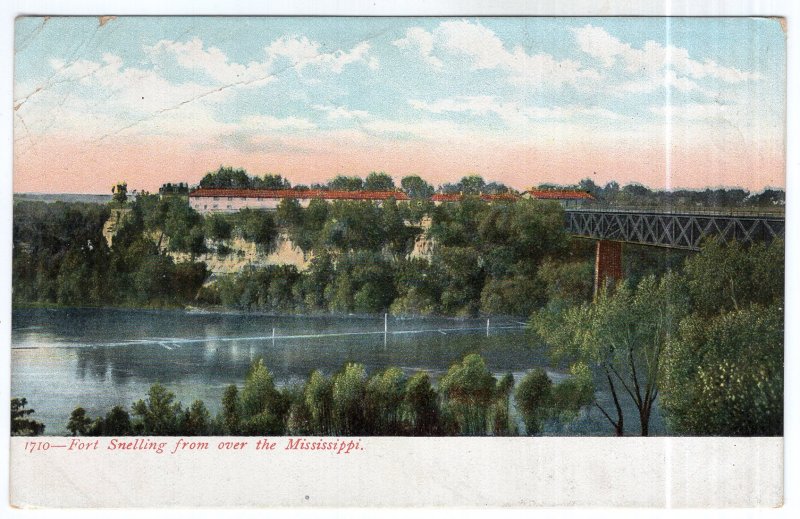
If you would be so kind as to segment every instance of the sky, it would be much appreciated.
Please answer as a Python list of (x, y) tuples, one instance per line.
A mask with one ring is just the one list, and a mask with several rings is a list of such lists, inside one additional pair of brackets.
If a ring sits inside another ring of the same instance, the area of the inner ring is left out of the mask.
[(763, 18), (526, 18), (124, 17), (109, 19), (90, 17), (26, 17), (16, 22), (14, 96), (14, 192), (108, 193), (115, 182), (126, 180), (130, 189), (154, 191), (164, 182), (195, 182), (221, 165), (244, 168), (252, 174), (280, 173), (296, 184), (323, 181), (339, 174), (360, 175), (382, 170), (397, 179), (417, 173), (436, 186), (475, 173), (521, 190), (545, 182), (571, 184), (588, 177), (600, 184), (637, 182), (656, 188), (743, 187), (752, 191), (785, 186), (786, 42), (779, 20)]

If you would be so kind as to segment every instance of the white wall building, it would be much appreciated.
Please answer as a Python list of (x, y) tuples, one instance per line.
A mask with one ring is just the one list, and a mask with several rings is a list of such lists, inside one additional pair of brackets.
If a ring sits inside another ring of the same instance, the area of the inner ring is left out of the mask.
[(401, 191), (334, 191), (312, 190), (292, 190), (233, 189), (213, 188), (199, 188), (189, 193), (189, 200), (192, 208), (202, 214), (218, 212), (231, 213), (239, 211), (246, 208), (264, 210), (275, 210), (283, 199), (296, 199), (302, 207), (307, 207), (312, 199), (335, 200), (364, 200), (380, 203), (391, 198), (400, 201), (409, 199), (407, 195)]

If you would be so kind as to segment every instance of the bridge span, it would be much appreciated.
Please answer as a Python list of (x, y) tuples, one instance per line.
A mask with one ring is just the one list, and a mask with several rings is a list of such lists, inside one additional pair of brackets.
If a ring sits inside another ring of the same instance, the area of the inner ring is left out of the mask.
[(768, 212), (763, 213), (742, 211), (659, 211), (651, 209), (565, 209), (565, 229), (570, 235), (597, 240), (595, 268), (595, 294), (606, 284), (622, 278), (622, 244), (627, 243), (695, 251), (699, 251), (705, 239), (715, 237), (725, 242), (737, 241), (742, 243), (767, 242), (785, 236), (785, 217), (782, 213)]

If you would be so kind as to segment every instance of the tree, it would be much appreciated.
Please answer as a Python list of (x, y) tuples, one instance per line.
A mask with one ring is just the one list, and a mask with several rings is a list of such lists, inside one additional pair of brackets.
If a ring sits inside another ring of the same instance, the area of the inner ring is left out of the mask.
[(80, 436), (86, 435), (87, 431), (92, 423), (91, 419), (87, 416), (86, 411), (83, 407), (77, 407), (72, 412), (66, 428), (71, 432), (73, 436), (82, 435)]
[(286, 190), (291, 189), (291, 184), (288, 179), (284, 178), (278, 174), (266, 174), (261, 178), (255, 178), (251, 181), (254, 188), (273, 190)]
[(662, 402), (670, 429), (675, 433), (689, 435), (736, 436), (779, 436), (783, 434), (783, 311), (780, 305), (764, 306), (754, 304), (745, 308), (724, 313), (709, 319), (698, 314), (684, 320), (678, 333), (668, 342), (665, 354)]
[(230, 239), (231, 236), (232, 226), (228, 219), (224, 215), (217, 213), (213, 213), (205, 216), (205, 221), (206, 235), (215, 240), (225, 240)]
[(333, 411), (333, 420), (336, 434), (346, 436), (360, 435), (365, 433), (365, 419), (363, 406), (365, 397), (365, 391), (366, 373), (363, 365), (355, 363), (347, 363), (340, 372), (333, 377), (332, 397)]
[(113, 201), (118, 203), (123, 204), (127, 201), (127, 182), (120, 182), (111, 187), (113, 188), (111, 190), (113, 196), (112, 197)]
[(212, 433), (212, 424), (210, 414), (202, 400), (195, 400), (189, 408), (185, 410), (182, 422), (181, 433), (192, 436), (204, 436)]
[(270, 250), (273, 246), (277, 235), (277, 231), (273, 215), (268, 212), (246, 208), (239, 211), (236, 216), (236, 228), (241, 237), (246, 240), (254, 243), (264, 250)]
[(405, 176), (401, 181), (401, 186), (404, 192), (412, 199), (429, 199), (434, 193), (434, 187), (419, 176), (417, 175)]
[(473, 248), (461, 247), (439, 247), (434, 250), (432, 261), (434, 268), (440, 275), (439, 282), (442, 288), (441, 295), (441, 307), (444, 312), (453, 315), (473, 315), (477, 313), (480, 297), (480, 292), (483, 285), (484, 273), (480, 265), (480, 256)]
[(327, 186), (330, 190), (353, 191), (360, 191), (364, 189), (364, 182), (359, 176), (349, 176), (339, 175), (328, 182)]
[(687, 260), (684, 270), (694, 310), (704, 316), (713, 316), (723, 312), (747, 308), (751, 302), (766, 306), (783, 300), (784, 274), (784, 241), (776, 240), (769, 244), (753, 244), (748, 247), (736, 242), (725, 244), (717, 240), (712, 240), (705, 244), (701, 252)]
[(116, 404), (106, 415), (105, 419), (103, 421), (102, 434), (108, 436), (119, 436), (131, 434), (131, 425), (129, 413), (122, 407)]
[(310, 414), (311, 429), (318, 434), (327, 435), (334, 433), (333, 418), (333, 412), (334, 408), (333, 399), (333, 383), (320, 372), (316, 370), (311, 373), (303, 391), (304, 402)]
[(440, 381), (439, 390), (446, 408), (452, 415), (460, 430), (461, 434), (468, 435), (486, 435), (487, 428), (488, 409), (495, 397), (495, 381), (491, 374), (488, 370), (482, 357), (476, 354), (470, 354), (464, 357), (463, 361), (452, 365)]
[(12, 398), (10, 403), (11, 433), (12, 436), (36, 436), (44, 433), (45, 425), (40, 422), (28, 418), (35, 411), (32, 409), (25, 409), (27, 402), (26, 398)]
[(558, 358), (595, 367), (601, 378), (606, 382), (614, 403), (615, 411), (609, 412), (596, 401), (596, 406), (613, 426), (616, 434), (620, 436), (624, 434), (624, 419), (620, 398), (627, 395), (638, 410), (641, 435), (648, 436), (651, 411), (660, 389), (660, 365), (667, 339), (677, 330), (678, 323), (688, 312), (688, 301), (680, 278), (674, 274), (667, 274), (658, 282), (653, 275), (643, 279), (635, 289), (623, 282), (615, 290), (602, 292), (595, 303), (569, 308), (549, 308), (538, 313), (532, 321), (533, 327), (552, 348), (554, 355)]
[(423, 372), (419, 372), (409, 378), (404, 388), (404, 402), (407, 416), (406, 420), (408, 424), (410, 434), (414, 436), (431, 436), (440, 433), (440, 413), (438, 405), (436, 392), (431, 385), (429, 374)]
[(391, 176), (383, 172), (371, 172), (365, 179), (363, 187), (365, 191), (391, 191), (395, 190), (395, 185)]
[(236, 385), (231, 384), (224, 390), (222, 401), (222, 426), (226, 435), (237, 435), (240, 431), (240, 418), (238, 398), (238, 389)]
[(395, 436), (403, 433), (402, 418), (402, 405), (404, 397), (405, 378), (402, 371), (398, 368), (392, 367), (374, 375), (367, 381), (364, 400), (365, 420), (368, 433), (374, 435)]
[(553, 405), (553, 385), (546, 373), (541, 367), (531, 371), (524, 376), (517, 387), (515, 393), (515, 399), (517, 407), (521, 414), (526, 428), (526, 433), (531, 436), (540, 433), (545, 420), (550, 416)]
[(142, 435), (169, 436), (178, 433), (178, 423), (181, 410), (181, 404), (175, 401), (175, 395), (164, 386), (156, 382), (149, 388), (147, 399), (138, 401), (132, 405), (132, 414), (139, 419), (135, 425)]
[(491, 413), (491, 419), (492, 433), (496, 436), (507, 436), (515, 433), (516, 429), (515, 425), (511, 418), (510, 409), (510, 396), (514, 386), (514, 379), (513, 374), (508, 373), (497, 381), (495, 390), (496, 392), (496, 400), (492, 406)]
[(235, 169), (231, 167), (220, 166), (216, 172), (208, 172), (199, 183), (200, 188), (217, 188), (240, 189), (247, 189), (252, 187), (252, 181), (243, 168)]
[(259, 358), (252, 362), (239, 399), (242, 419), (241, 426), (244, 433), (252, 435), (275, 435), (283, 433), (283, 416), (288, 410), (288, 403), (284, 403), (275, 387), (273, 377), (264, 364), (263, 359)]
[(464, 194), (473, 195), (483, 192), (486, 183), (482, 177), (478, 175), (470, 175), (462, 178), (460, 182), (461, 188)]

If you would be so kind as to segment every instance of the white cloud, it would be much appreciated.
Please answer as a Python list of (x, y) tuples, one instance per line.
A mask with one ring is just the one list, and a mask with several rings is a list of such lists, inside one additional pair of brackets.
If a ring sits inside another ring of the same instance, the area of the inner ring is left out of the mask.
[(468, 59), (473, 70), (497, 69), (507, 72), (512, 83), (519, 84), (552, 84), (556, 85), (575, 84), (582, 80), (599, 80), (601, 75), (595, 70), (584, 68), (581, 63), (571, 60), (558, 60), (546, 53), (528, 54), (522, 46), (516, 46), (511, 50), (507, 49), (504, 43), (493, 31), (482, 25), (465, 20), (442, 22), (432, 33), (418, 27), (408, 29), (405, 38), (392, 42), (397, 46), (403, 48), (416, 48), (426, 61), (439, 69), (444, 62), (432, 55), (433, 51), (439, 49), (452, 55), (464, 57)]
[(320, 51), (321, 44), (310, 40), (306, 37), (284, 36), (274, 41), (264, 49), (271, 63), (280, 58), (285, 58), (289, 60), (297, 71), (301, 72), (310, 65), (323, 67), (340, 74), (347, 65), (360, 62), (364, 62), (373, 69), (378, 66), (377, 60), (372, 60), (368, 54), (371, 47), (368, 42), (361, 42), (348, 51), (339, 50), (329, 53), (324, 53)]
[(644, 73), (649, 76), (658, 75), (664, 69), (670, 69), (694, 79), (714, 78), (729, 83), (737, 83), (761, 78), (759, 74), (723, 66), (710, 59), (700, 61), (690, 58), (688, 50), (670, 45), (664, 46), (652, 40), (645, 42), (642, 48), (635, 48), (613, 36), (603, 29), (587, 24), (586, 26), (572, 29), (579, 47), (585, 53), (602, 61), (604, 66), (610, 68), (620, 61), (628, 73)]
[(362, 119), (367, 118), (371, 115), (367, 112), (362, 110), (351, 110), (345, 107), (324, 105), (313, 105), (312, 108), (326, 113), (329, 120), (335, 120), (344, 119), (348, 120), (353, 119)]
[(226, 98), (226, 90), (217, 90), (194, 82), (174, 83), (162, 78), (156, 70), (131, 67), (124, 67), (121, 57), (108, 53), (104, 53), (101, 62), (81, 60), (66, 64), (58, 60), (51, 60), (55, 75), (52, 84), (74, 81), (98, 91), (98, 96), (102, 95), (103, 101), (102, 107), (105, 112), (119, 111), (130, 114), (144, 114), (176, 108), (196, 99), (206, 102), (217, 102)]
[(263, 84), (274, 79), (270, 74), (270, 63), (254, 61), (244, 65), (229, 61), (228, 57), (219, 49), (215, 47), (205, 49), (202, 41), (198, 37), (183, 43), (169, 40), (161, 40), (154, 45), (143, 47), (146, 53), (154, 62), (166, 57), (175, 59), (181, 67), (191, 70), (201, 70), (218, 83), (227, 84), (254, 83)]
[(685, 93), (690, 92), (697, 92), (710, 96), (715, 93), (701, 87), (694, 81), (685, 77), (678, 77), (674, 71), (670, 70), (665, 70), (662, 75), (654, 75), (645, 79), (629, 81), (624, 82), (618, 87), (620, 91), (631, 93), (650, 93), (660, 88), (670, 87)]
[(419, 27), (413, 27), (406, 30), (405, 38), (393, 41), (392, 44), (403, 49), (416, 49), (425, 61), (435, 68), (440, 68), (444, 65), (440, 59), (432, 55), (433, 50), (434, 38), (432, 34)]

